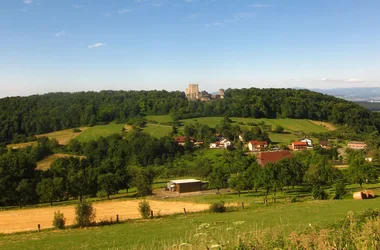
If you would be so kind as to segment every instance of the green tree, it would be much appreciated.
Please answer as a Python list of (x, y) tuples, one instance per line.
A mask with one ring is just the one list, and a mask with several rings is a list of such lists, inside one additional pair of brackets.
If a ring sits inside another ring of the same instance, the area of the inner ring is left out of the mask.
[(16, 189), (16, 191), (18, 195), (18, 200), (19, 206), (20, 208), (26, 204), (33, 200), (34, 196), (34, 189), (32, 184), (29, 180), (25, 179), (22, 179), (18, 185)]
[(228, 179), (230, 174), (227, 172), (223, 166), (218, 166), (214, 167), (209, 177), (211, 186), (217, 189), (218, 192), (218, 194), (220, 189), (228, 187)]
[(107, 198), (108, 200), (110, 195), (115, 193), (116, 192), (117, 182), (117, 178), (114, 174), (110, 173), (106, 173), (108, 174), (102, 174), (98, 176), (98, 184), (100, 188), (100, 190), (104, 191), (107, 194)]
[(143, 197), (152, 194), (152, 185), (148, 178), (144, 175), (142, 174), (138, 174), (135, 179), (134, 182), (137, 189), (137, 192), (138, 196)]

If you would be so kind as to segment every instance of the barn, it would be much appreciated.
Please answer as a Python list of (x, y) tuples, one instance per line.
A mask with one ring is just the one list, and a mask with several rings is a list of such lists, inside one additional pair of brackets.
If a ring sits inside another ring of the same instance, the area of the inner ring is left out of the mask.
[(168, 191), (169, 190), (173, 192), (183, 193), (192, 192), (197, 192), (207, 188), (207, 186), (208, 182), (203, 182), (199, 180), (193, 179), (186, 179), (182, 180), (173, 180), (168, 183), (167, 184)]

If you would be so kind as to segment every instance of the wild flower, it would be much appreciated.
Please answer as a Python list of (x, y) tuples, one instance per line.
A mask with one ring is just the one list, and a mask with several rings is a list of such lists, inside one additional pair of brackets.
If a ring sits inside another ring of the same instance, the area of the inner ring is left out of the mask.
[(199, 225), (198, 230), (206, 229), (210, 227), (210, 224), (206, 223), (203, 223)]
[(234, 224), (232, 225), (241, 225), (245, 223), (245, 221), (237, 221), (232, 223)]

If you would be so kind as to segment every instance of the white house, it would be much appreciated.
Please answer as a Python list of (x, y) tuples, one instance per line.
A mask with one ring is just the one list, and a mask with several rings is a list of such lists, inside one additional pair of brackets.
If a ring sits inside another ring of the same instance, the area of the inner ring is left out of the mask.
[(306, 138), (300, 141), (302, 142), (306, 142), (308, 147), (313, 147), (313, 143), (311, 139)]

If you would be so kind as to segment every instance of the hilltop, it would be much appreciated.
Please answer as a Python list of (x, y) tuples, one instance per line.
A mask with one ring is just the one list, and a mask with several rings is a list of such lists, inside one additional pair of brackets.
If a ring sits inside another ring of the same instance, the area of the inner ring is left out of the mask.
[(83, 127), (106, 124), (112, 122), (125, 123), (132, 119), (152, 115), (170, 115), (172, 120), (176, 120), (197, 117), (222, 117), (226, 116), (248, 118), (282, 118), (305, 119), (328, 122), (337, 125), (347, 125), (353, 132), (372, 132), (380, 128), (379, 117), (357, 104), (330, 96), (306, 90), (282, 89), (226, 89), (224, 98), (205, 102), (200, 101), (188, 102), (184, 92), (152, 91), (114, 91), (63, 93), (54, 93), (24, 97), (13, 97), (0, 99), (0, 142), (7, 143), (18, 143), (33, 140), (32, 136), (71, 128)]

